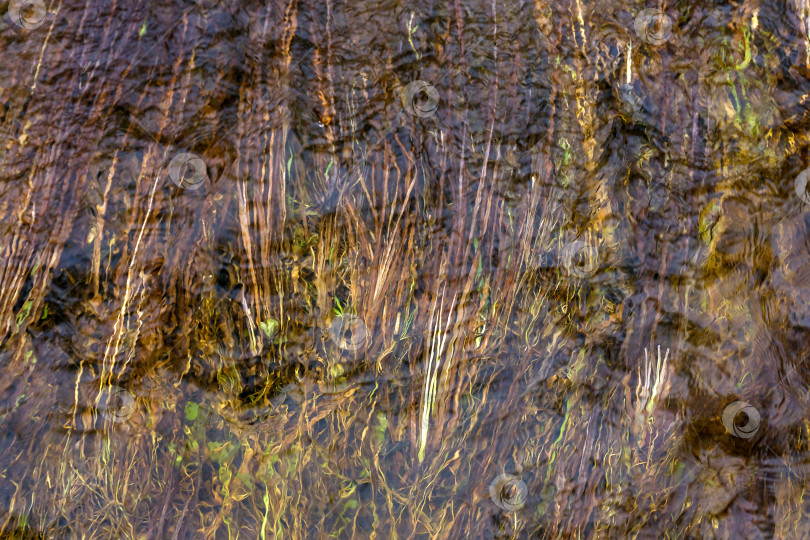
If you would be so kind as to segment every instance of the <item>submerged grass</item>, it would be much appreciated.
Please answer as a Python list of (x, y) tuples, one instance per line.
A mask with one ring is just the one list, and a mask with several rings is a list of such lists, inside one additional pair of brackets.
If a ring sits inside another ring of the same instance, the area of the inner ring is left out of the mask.
[[(26, 31), (4, 27), (0, 46), (21, 60), (3, 67), (3, 186), (1, 194), (0, 365), (0, 531), (7, 537), (225, 538), (416, 537), (702, 537), (765, 534), (794, 539), (807, 530), (807, 435), (806, 323), (779, 306), (800, 304), (807, 250), (805, 221), (790, 187), (776, 181), (797, 174), (810, 146), (803, 96), (810, 88), (798, 23), (808, 15), (782, 4), (712, 8), (684, 3), (666, 9), (677, 25), (670, 42), (655, 48), (632, 35), (636, 3), (423, 4), (387, 10), (363, 1), (349, 6), (331, 1), (232, 5), (203, 2), (168, 15), (139, 2), (131, 15), (65, 3), (59, 14), (71, 23)], [(723, 430), (722, 411), (735, 397), (755, 403), (766, 421), (756, 439), (737, 440)], [(201, 156), (209, 179), (200, 190), (181, 189), (168, 180), (168, 162), (180, 150)], [(426, 80), (442, 98), (434, 115), (418, 116), (402, 111), (401, 90), (412, 80)], [(520, 508), (507, 512), (490, 498), (489, 484), (502, 473), (518, 475), (528, 490)], [(133, 414), (116, 417), (108, 400), (114, 385), (134, 396)], [(335, 319), (352, 316), (361, 321), (335, 340)]]

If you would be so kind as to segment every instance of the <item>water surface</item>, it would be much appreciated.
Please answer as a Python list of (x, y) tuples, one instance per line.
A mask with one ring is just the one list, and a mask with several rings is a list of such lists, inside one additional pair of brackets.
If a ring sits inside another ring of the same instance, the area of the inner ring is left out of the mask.
[(0, 81), (0, 530), (8, 538), (800, 538), (810, 532), (810, 307), (810, 138), (810, 8), (803, 2), (450, 1), (194, 1), (15, 0), (2, 8)]

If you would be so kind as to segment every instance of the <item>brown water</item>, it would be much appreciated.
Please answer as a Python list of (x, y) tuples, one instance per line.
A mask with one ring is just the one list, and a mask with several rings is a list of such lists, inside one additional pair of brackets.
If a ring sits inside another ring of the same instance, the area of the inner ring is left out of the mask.
[(16, 0), (2, 6), (0, 81), (0, 537), (19, 538), (810, 538), (810, 191), (810, 5), (804, 0), (761, 2), (489, 1), (174, 1)]

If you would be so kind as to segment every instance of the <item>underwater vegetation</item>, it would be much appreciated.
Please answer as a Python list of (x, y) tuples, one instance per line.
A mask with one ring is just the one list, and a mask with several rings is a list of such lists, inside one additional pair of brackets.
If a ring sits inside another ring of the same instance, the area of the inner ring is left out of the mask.
[(0, 538), (296, 538), (810, 538), (810, 92), (810, 8), (805, 1), (661, 2), (582, 0), (403, 2), (313, 0), (11, 1), (4, 5), (0, 27), (0, 435)]

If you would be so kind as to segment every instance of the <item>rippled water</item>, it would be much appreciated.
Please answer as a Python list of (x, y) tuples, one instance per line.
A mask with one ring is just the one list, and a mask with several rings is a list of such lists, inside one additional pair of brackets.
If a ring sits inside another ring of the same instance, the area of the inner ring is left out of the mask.
[(15, 0), (2, 5), (0, 81), (0, 536), (11, 538), (807, 538), (810, 533), (810, 193), (810, 7), (805, 0), (653, 3), (564, 0), (559, 2), (177, 1)]

